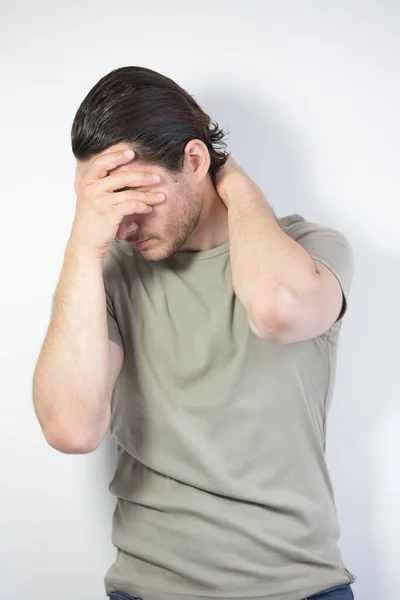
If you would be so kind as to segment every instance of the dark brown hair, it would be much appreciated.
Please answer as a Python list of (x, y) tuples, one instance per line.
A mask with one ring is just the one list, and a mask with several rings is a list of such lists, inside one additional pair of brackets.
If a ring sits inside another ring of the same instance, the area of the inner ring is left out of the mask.
[(229, 155), (224, 138), (226, 134), (201, 108), (193, 97), (172, 80), (161, 74), (146, 68), (135, 66), (128, 66), (114, 70), (102, 78), (88, 93), (79, 108), (74, 119), (71, 132), (72, 151), (78, 160), (85, 161), (115, 144), (125, 142), (134, 145), (138, 158), (146, 162), (160, 165), (172, 173), (178, 173), (183, 169), (185, 145), (192, 139), (201, 139), (208, 148), (211, 160), (209, 173), (214, 183), (216, 174), (226, 161)]

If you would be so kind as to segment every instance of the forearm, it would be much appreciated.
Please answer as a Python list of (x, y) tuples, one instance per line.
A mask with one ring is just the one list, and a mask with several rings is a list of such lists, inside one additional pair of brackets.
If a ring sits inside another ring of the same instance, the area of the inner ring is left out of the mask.
[(231, 189), (229, 193), (228, 208), (228, 220), (232, 277), (235, 291), (253, 322), (257, 323), (260, 318), (271, 316), (271, 322), (290, 311), (290, 305), (304, 293), (309, 293), (310, 288), (317, 284), (317, 275), (313, 261), (302, 247), (284, 233), (261, 191), (250, 179)]
[(92, 437), (96, 437), (106, 421), (109, 408), (108, 386), (110, 363), (106, 302), (102, 272), (102, 263), (100, 259), (83, 255), (69, 245), (66, 252), (64, 263), (61, 273), (53, 316), (45, 338), (35, 371), (33, 383), (33, 394), (35, 411), (49, 444), (68, 447), (90, 445)]

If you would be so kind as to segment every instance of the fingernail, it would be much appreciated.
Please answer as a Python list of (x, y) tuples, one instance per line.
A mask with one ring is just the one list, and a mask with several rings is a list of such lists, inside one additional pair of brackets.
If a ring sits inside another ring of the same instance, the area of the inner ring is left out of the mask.
[(152, 177), (153, 181), (157, 181), (156, 182), (160, 181), (160, 176), (156, 174), (153, 174)]
[(165, 195), (162, 193), (157, 193), (156, 195), (155, 193), (155, 198), (159, 200), (161, 200), (165, 198)]
[(134, 151), (132, 149), (128, 149), (124, 151), (124, 155), (128, 157), (132, 156), (134, 155)]

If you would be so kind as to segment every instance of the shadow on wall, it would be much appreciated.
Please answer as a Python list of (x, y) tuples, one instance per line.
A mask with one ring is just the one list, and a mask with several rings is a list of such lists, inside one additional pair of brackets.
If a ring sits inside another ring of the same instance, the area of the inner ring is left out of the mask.
[[(346, 565), (358, 578), (355, 588), (357, 595), (365, 600), (395, 597), (388, 591), (391, 584), (387, 577), (388, 565), (384, 552), (390, 553), (390, 548), (381, 548), (378, 538), (392, 541), (392, 549), (398, 542), (388, 520), (386, 532), (381, 517), (388, 509), (386, 502), (387, 490), (382, 493), (377, 484), (380, 469), (379, 460), (373, 458), (376, 452), (377, 430), (396, 413), (394, 386), (399, 387), (397, 342), (400, 328), (397, 316), (400, 300), (394, 274), (400, 272), (399, 258), (394, 255), (383, 254), (367, 244), (368, 240), (359, 233), (346, 227), (346, 215), (338, 214), (335, 204), (319, 197), (309, 185), (313, 175), (304, 161), (306, 140), (301, 140), (294, 129), (289, 131), (289, 125), (282, 114), (275, 114), (266, 104), (260, 105), (238, 95), (235, 91), (224, 89), (211, 95), (197, 94), (197, 101), (229, 132), (228, 145), (233, 155), (266, 193), (278, 217), (292, 213), (299, 213), (309, 220), (333, 227), (339, 222), (344, 223), (339, 229), (348, 236), (355, 252), (356, 270), (347, 316), (342, 329), (338, 363), (338, 374), (328, 427), (328, 460), (335, 490), (342, 532), (340, 543)], [(101, 498), (101, 511), (108, 520), (113, 499), (106, 493), (114, 472), (115, 454), (113, 443), (108, 436), (97, 454), (99, 485), (96, 498)], [(385, 577), (381, 567), (385, 562)]]

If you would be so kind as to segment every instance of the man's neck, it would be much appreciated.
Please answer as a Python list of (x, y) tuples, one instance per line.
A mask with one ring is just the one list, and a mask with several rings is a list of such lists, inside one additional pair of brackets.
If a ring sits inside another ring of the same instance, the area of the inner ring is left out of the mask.
[(204, 189), (203, 198), (203, 206), (199, 221), (195, 229), (192, 234), (182, 247), (180, 251), (206, 251), (224, 244), (228, 241), (228, 217), (227, 208), (219, 196), (210, 180)]

